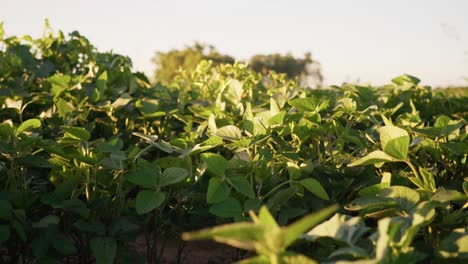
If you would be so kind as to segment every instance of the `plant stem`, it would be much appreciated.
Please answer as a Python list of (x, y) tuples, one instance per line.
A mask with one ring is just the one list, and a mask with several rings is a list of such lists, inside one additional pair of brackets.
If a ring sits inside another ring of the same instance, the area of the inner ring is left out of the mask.
[(282, 183), (278, 185), (267, 193), (267, 194), (260, 198), (263, 199), (264, 199), (273, 193), (278, 189), (287, 184), (289, 184), (293, 182), (292, 180), (288, 181)]
[(413, 164), (408, 160), (403, 161), (410, 167), (412, 171), (416, 178), (420, 179), (420, 176)]

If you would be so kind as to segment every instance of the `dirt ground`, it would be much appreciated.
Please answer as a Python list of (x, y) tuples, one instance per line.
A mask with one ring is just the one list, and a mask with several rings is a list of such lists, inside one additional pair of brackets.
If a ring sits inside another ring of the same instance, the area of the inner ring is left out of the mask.
[[(238, 250), (234, 248), (210, 241), (192, 241), (188, 242), (175, 239), (166, 242), (161, 259), (161, 263), (168, 264), (213, 264), (232, 263), (253, 255), (253, 253)], [(135, 244), (135, 247), (139, 253), (144, 255), (146, 251), (145, 241), (144, 237), (140, 237)]]

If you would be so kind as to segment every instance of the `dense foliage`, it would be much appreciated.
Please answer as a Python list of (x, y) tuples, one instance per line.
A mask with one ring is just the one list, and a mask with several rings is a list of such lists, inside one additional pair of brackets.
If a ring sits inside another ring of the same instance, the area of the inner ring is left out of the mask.
[[(155, 263), (160, 260), (163, 241), (184, 232), (225, 224), (218, 227), (184, 235), (185, 239), (211, 238), (247, 250), (255, 250), (259, 255), (243, 263), (313, 263), (312, 259), (322, 262), (371, 263), (466, 262), (468, 257), (468, 178), (467, 98), (433, 94), (430, 88), (419, 86), (417, 78), (405, 74), (394, 79), (391, 84), (379, 88), (351, 84), (316, 90), (304, 89), (284, 75), (271, 73), (264, 76), (239, 63), (214, 65), (203, 60), (193, 72), (177, 72), (171, 85), (151, 84), (143, 74), (133, 72), (129, 58), (115, 54), (98, 52), (88, 40), (77, 32), (67, 35), (47, 30), (41, 38), (6, 36), (0, 26), (0, 261), (15, 263), (61, 263), (76, 255), (80, 263)], [(147, 251), (139, 254), (131, 248), (137, 237), (144, 237)]]
[[(207, 46), (196, 42), (193, 46), (187, 46), (183, 49), (173, 49), (167, 52), (157, 52), (153, 59), (154, 64), (156, 65), (155, 80), (167, 85), (173, 82), (175, 77), (179, 74), (178, 71), (182, 70), (190, 74), (194, 71), (199, 63), (203, 60), (212, 61), (213, 66), (224, 64), (232, 64), (236, 61), (232, 56), (220, 53), (214, 46)], [(311, 85), (320, 85), (323, 80), (321, 73), (320, 65), (317, 61), (312, 59), (311, 53), (306, 53), (303, 58), (297, 58), (289, 54), (284, 55), (277, 53), (264, 55), (258, 54), (253, 56), (248, 60), (249, 68), (265, 75), (272, 71), (285, 74), (288, 78), (293, 79), (297, 78), (300, 85), (306, 86)]]
[(156, 70), (154, 75), (156, 80), (165, 84), (171, 83), (176, 75), (178, 74), (178, 71), (182, 69), (191, 73), (202, 60), (210, 60), (214, 65), (234, 63), (235, 59), (231, 56), (222, 54), (213, 46), (207, 46), (200, 43), (196, 43), (192, 46), (187, 46), (183, 49), (174, 49), (167, 52), (156, 52), (156, 53), (152, 60), (156, 66)]

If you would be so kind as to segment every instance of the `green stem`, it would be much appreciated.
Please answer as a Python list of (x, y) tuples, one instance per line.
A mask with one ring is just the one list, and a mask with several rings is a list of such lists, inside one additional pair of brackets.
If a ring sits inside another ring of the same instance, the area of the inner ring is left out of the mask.
[(404, 162), (410, 167), (412, 171), (416, 178), (420, 179), (420, 176), (418, 172), (414, 166), (410, 161), (406, 160)]
[(152, 148), (152, 145), (150, 145), (146, 147), (138, 153), (137, 154), (136, 156), (135, 154), (134, 161), (135, 161), (142, 155), (147, 151)]
[(278, 185), (267, 193), (267, 194), (260, 198), (263, 199), (264, 199), (270, 195), (283, 186), (287, 184), (290, 184), (294, 181), (290, 180), (285, 182), (284, 182)]

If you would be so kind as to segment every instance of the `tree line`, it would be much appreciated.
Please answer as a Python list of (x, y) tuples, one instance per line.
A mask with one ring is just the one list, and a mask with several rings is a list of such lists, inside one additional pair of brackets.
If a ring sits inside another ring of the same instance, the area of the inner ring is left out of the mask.
[[(192, 45), (181, 49), (173, 49), (167, 52), (157, 51), (152, 60), (156, 67), (154, 75), (156, 81), (167, 84), (172, 82), (179, 69), (183, 69), (190, 72), (194, 70), (200, 61), (205, 60), (211, 60), (214, 65), (224, 64), (228, 63), (231, 64), (237, 61), (233, 56), (221, 53), (213, 46), (196, 42)], [(252, 56), (247, 62), (252, 70), (265, 75), (270, 71), (284, 74), (289, 78), (297, 78), (300, 84), (304, 86), (308, 86), (321, 85), (323, 78), (319, 62), (313, 59), (311, 53), (307, 52), (303, 57), (295, 57), (289, 53), (284, 55), (279, 53), (267, 54), (257, 54)]]

